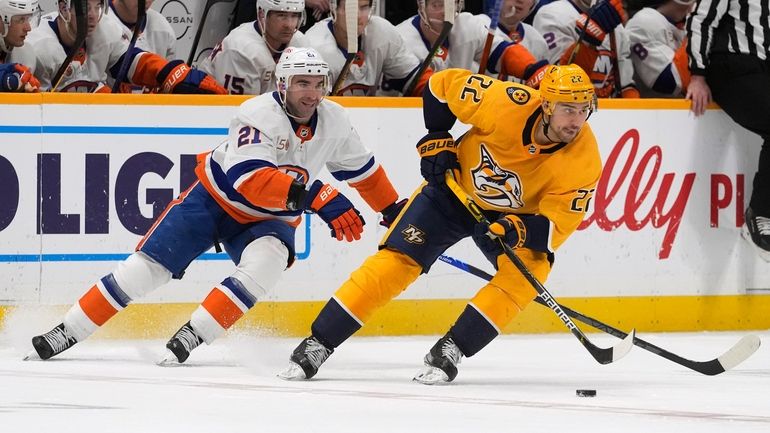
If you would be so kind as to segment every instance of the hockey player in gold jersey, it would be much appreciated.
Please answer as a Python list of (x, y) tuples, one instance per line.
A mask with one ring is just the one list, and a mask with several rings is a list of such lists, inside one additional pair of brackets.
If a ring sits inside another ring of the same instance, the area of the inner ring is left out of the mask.
[[(424, 116), (428, 134), (417, 144), (422, 174), (426, 181), (418, 188), (385, 236), (378, 252), (367, 259), (334, 294), (312, 324), (312, 335), (303, 340), (291, 355), (289, 367), (278, 375), (285, 379), (306, 379), (314, 376), (320, 366), (337, 347), (360, 328), (376, 310), (398, 295), (422, 273), (427, 273), (440, 254), (463, 238), (470, 236), (498, 270), (494, 278), (477, 292), (445, 336), (441, 337), (425, 357), (426, 369), (414, 379), (427, 384), (450, 382), (457, 376), (457, 365), (462, 357), (472, 356), (494, 339), (507, 324), (535, 298), (535, 290), (502, 252), (497, 238), (502, 237), (541, 282), (548, 278), (557, 248), (577, 229), (584, 216), (601, 172), (601, 162), (595, 137), (586, 121), (596, 107), (595, 89), (585, 72), (576, 65), (549, 66), (539, 91), (522, 85), (500, 81), (458, 69), (449, 69), (433, 75), (424, 94)], [(445, 180), (446, 170), (455, 170), (459, 184), (483, 209), (491, 225), (478, 224), (448, 188)], [(471, 126), (469, 131), (456, 140), (448, 133), (457, 119)]]

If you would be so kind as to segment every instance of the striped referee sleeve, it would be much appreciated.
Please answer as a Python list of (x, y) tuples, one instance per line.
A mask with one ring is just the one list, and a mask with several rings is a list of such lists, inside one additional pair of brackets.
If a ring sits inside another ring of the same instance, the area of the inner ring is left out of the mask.
[(750, 55), (763, 60), (770, 58), (770, 10), (769, 0), (698, 0), (694, 11), (688, 19), (686, 28), (689, 40), (687, 50), (691, 73), (698, 75), (704, 75), (709, 62), (709, 53), (728, 53)]
[(698, 0), (695, 8), (687, 21), (686, 28), (688, 36), (688, 44), (686, 48), (689, 60), (689, 68), (692, 74), (697, 75), (705, 75), (705, 69), (708, 64), (708, 55), (711, 49), (713, 42), (714, 30), (719, 24), (721, 19), (725, 14), (730, 0)]

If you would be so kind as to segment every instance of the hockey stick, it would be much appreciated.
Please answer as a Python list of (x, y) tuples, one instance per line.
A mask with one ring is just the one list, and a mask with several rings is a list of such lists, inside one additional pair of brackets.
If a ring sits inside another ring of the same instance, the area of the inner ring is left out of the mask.
[(205, 23), (206, 23), (207, 17), (212, 6), (217, 3), (228, 3), (235, 0), (207, 0), (205, 4), (204, 8), (193, 42), (189, 55), (187, 63), (188, 65), (192, 65), (193, 60), (194, 60), (199, 43)]
[(84, 43), (87, 36), (88, 23), (87, 12), (87, 0), (71, 0), (71, 7), (74, 7), (75, 11), (75, 15), (77, 22), (76, 35), (74, 43), (64, 61), (59, 68), (51, 81), (51, 85), (50, 92), (55, 92), (61, 81), (65, 72), (66, 71)]
[[(528, 281), (536, 291), (545, 304), (560, 318), (570, 331), (597, 361), (601, 364), (606, 364), (616, 361), (626, 355), (633, 345), (635, 333), (634, 329), (620, 342), (611, 348), (601, 348), (593, 344), (569, 317), (547, 289), (543, 286), (516, 255), (513, 250), (502, 238), (497, 238), (505, 254)], [(453, 173), (450, 169), (446, 176), (446, 184), (453, 193), (463, 204), (477, 221), (488, 225), (489, 222), (481, 209), (456, 181)]]
[(115, 77), (115, 81), (112, 88), (112, 93), (118, 93), (122, 81), (126, 78), (131, 58), (134, 58), (131, 54), (136, 44), (138, 37), (141, 32), (146, 16), (145, 4), (146, 5), (145, 0), (138, 0), (136, 18), (131, 40), (125, 53), (117, 76)]
[(337, 95), (348, 75), (353, 62), (357, 56), (358, 48), (358, 2), (353, 0), (346, 0), (345, 7), (345, 19), (347, 39), (346, 57), (346, 61), (333, 86), (331, 96)]
[(613, 28), (613, 31), (609, 34), (610, 42), (610, 49), (613, 56), (612, 59), (613, 87), (613, 93), (615, 97), (620, 97), (621, 93), (621, 89), (619, 65), (619, 53), (617, 49), (617, 45), (615, 32)]
[(404, 96), (410, 96), (413, 92), (420, 78), (429, 67), (436, 53), (449, 36), (452, 29), (455, 17), (455, 0), (444, 0), (444, 21), (442, 25), (442, 28), (437, 38), (431, 47), (426, 57), (420, 65), (408, 86), (404, 92)]
[(581, 46), (590, 21), (592, 17), (595, 10), (592, 6), (586, 13), (586, 19), (583, 28), (578, 37), (578, 39), (568, 60), (567, 64), (572, 64)]
[(498, 26), (501, 9), (503, 0), (496, 0), (493, 7), (490, 18), (490, 23), (483, 50), (481, 60), (480, 59), (478, 74), (485, 74), (490, 53), (495, 33)]
[[(753, 354), (759, 347), (761, 343), (760, 339), (755, 335), (748, 335), (741, 338), (735, 345), (718, 357), (707, 361), (694, 361), (680, 356), (646, 341), (634, 335), (633, 344), (654, 354), (702, 374), (712, 376), (720, 374), (740, 364)], [(628, 334), (607, 324), (571, 309), (561, 304), (562, 309), (571, 317), (581, 322), (606, 333), (622, 339), (626, 338)], [(459, 260), (445, 255), (440, 255), (439, 260), (487, 281), (491, 280), (492, 276), (481, 269)], [(548, 306), (542, 298), (536, 296), (535, 301), (541, 305)]]

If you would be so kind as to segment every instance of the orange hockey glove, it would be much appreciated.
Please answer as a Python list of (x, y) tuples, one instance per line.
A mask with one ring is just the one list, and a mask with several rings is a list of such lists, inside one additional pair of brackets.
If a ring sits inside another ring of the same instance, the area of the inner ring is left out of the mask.
[(159, 72), (157, 76), (157, 80), (161, 85), (161, 93), (187, 94), (219, 94), (224, 95), (228, 92), (218, 84), (212, 77), (201, 71), (192, 68), (180, 60), (169, 61)]
[(40, 82), (35, 78), (28, 67), (22, 64), (16, 63), (10, 63), (8, 64), (0, 64), (0, 91), (11, 92), (39, 92)]
[(344, 239), (349, 242), (360, 239), (365, 222), (359, 212), (347, 198), (336, 189), (329, 184), (325, 184), (319, 180), (316, 180), (309, 189), (306, 199), (306, 209), (317, 213), (327, 224), (331, 231), (331, 235), (339, 241)]
[(641, 98), (640, 93), (636, 87), (632, 86), (627, 86), (621, 90), (621, 97), (624, 98)]
[(627, 20), (627, 15), (623, 7), (622, 0), (606, 0), (594, 6), (588, 13), (582, 13), (580, 17), (576, 20), (576, 26), (578, 33), (584, 33), (584, 40), (589, 43), (595, 46), (600, 45), (608, 33), (612, 31), (619, 25)]

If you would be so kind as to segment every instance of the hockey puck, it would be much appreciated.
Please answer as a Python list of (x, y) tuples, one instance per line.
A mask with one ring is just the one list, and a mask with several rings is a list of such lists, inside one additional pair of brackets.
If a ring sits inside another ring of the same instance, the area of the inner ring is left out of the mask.
[(597, 395), (597, 391), (593, 389), (577, 389), (576, 391), (576, 395), (580, 397), (594, 397)]

